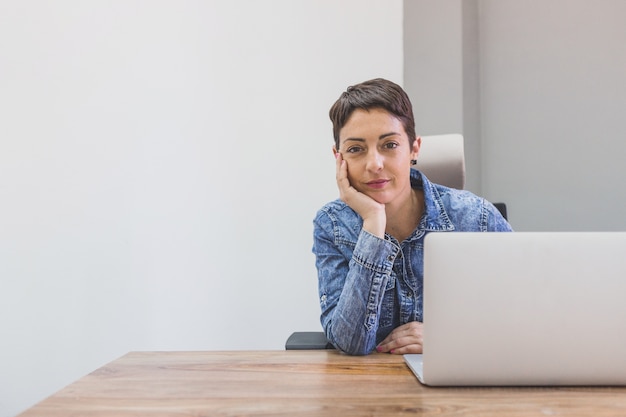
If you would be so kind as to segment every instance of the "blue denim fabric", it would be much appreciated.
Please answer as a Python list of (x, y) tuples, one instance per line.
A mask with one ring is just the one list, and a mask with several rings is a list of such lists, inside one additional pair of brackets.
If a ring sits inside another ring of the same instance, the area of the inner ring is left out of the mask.
[(394, 328), (411, 321), (423, 321), (422, 285), (423, 281), (423, 248), (424, 236), (430, 232), (481, 231), (512, 231), (511, 226), (491, 203), (467, 191), (453, 189), (432, 183), (419, 171), (411, 170), (411, 187), (424, 190), (425, 211), (418, 226), (411, 236), (401, 243), (389, 235), (382, 239), (362, 230), (362, 218), (341, 200), (330, 202), (318, 211), (314, 221), (314, 241), (313, 248), (318, 272), (321, 313), (321, 322), (327, 338), (339, 349), (349, 354), (362, 355), (370, 353)]

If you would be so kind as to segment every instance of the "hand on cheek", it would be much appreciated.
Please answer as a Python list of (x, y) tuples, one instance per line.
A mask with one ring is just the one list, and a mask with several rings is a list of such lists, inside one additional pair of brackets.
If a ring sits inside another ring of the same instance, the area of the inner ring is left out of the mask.
[(384, 238), (386, 223), (385, 205), (377, 202), (372, 198), (356, 189), (351, 183), (348, 176), (348, 163), (343, 158), (342, 153), (336, 153), (336, 177), (337, 185), (339, 190), (340, 198), (344, 202), (361, 216), (363, 220), (363, 229), (381, 238)]

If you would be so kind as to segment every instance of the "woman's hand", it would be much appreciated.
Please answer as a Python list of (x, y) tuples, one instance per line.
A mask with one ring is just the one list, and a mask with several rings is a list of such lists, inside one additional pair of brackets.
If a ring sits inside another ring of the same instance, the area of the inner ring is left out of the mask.
[(340, 198), (343, 201), (363, 218), (363, 229), (376, 236), (384, 238), (386, 223), (386, 216), (384, 204), (379, 203), (372, 198), (354, 188), (351, 184), (348, 178), (348, 174), (347, 163), (339, 152), (336, 153), (336, 179), (339, 190)]
[(423, 323), (415, 321), (400, 326), (395, 329), (377, 346), (376, 350), (380, 352), (396, 354), (422, 353), (423, 339)]

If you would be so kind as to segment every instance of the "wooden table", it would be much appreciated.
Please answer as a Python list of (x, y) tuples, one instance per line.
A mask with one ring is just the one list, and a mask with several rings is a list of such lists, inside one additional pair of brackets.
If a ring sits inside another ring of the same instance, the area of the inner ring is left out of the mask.
[(129, 416), (400, 416), (412, 415), (433, 416), (626, 416), (626, 388), (429, 388), (420, 384), (405, 364), (401, 356), (378, 354), (362, 357), (351, 357), (332, 350), (313, 351), (156, 352), (131, 352), (75, 382), (21, 414), (20, 417)]

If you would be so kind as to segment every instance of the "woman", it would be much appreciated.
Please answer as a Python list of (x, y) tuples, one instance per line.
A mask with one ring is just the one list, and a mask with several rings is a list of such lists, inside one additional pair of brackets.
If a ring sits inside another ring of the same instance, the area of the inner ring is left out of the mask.
[(374, 79), (348, 88), (330, 109), (335, 143), (333, 150), (336, 160), (336, 176), (340, 198), (327, 204), (319, 210), (314, 221), (314, 251), (318, 271), (322, 326), (327, 337), (335, 347), (349, 354), (364, 355), (374, 351), (402, 354), (422, 352), (422, 319), (423, 245), (424, 237), (428, 232), (477, 231), (512, 231), (510, 225), (491, 203), (467, 191), (458, 190), (431, 183), (423, 174), (411, 168), (419, 154), (421, 138), (416, 136), (412, 106), (406, 93), (395, 83), (382, 79)]

